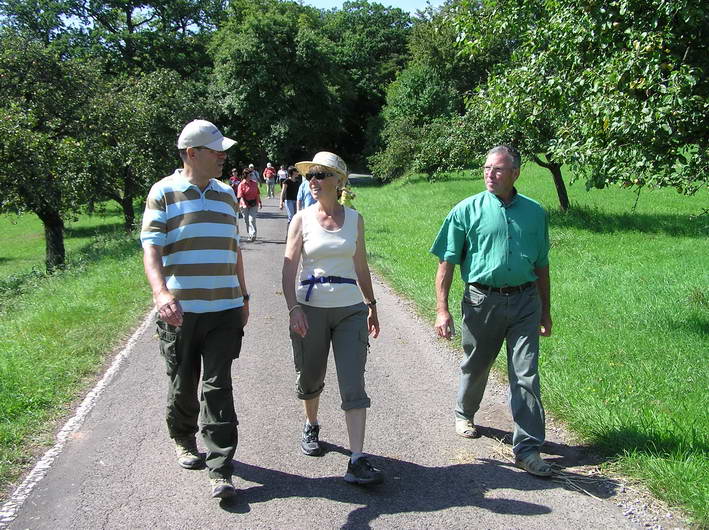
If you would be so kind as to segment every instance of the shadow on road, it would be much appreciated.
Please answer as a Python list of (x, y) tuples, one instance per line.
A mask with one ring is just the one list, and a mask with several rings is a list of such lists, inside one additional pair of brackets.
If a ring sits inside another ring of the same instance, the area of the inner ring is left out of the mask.
[[(350, 485), (344, 482), (341, 476), (316, 478), (310, 478), (238, 462), (234, 464), (235, 475), (246, 481), (261, 484), (239, 490), (238, 496), (232, 501), (220, 504), (224, 510), (234, 513), (250, 512), (250, 505), (280, 498), (322, 498), (342, 503), (357, 505), (349, 514), (343, 528), (370, 528), (370, 522), (382, 515), (400, 513), (433, 512), (455, 507), (472, 506), (499, 514), (538, 515), (551, 513), (549, 506), (509, 498), (491, 493), (497, 490), (535, 491), (565, 487), (555, 481), (536, 478), (516, 470), (509, 463), (488, 459), (477, 459), (473, 462), (439, 467), (428, 467), (393, 458), (372, 456), (371, 461), (386, 473), (386, 480), (382, 485), (366, 488)], [(326, 451), (350, 455), (344, 448), (324, 443)], [(609, 497), (613, 492), (607, 488), (598, 496)], [(317, 465), (317, 459), (313, 459), (313, 465)], [(567, 477), (574, 474), (564, 473)]]
[(286, 219), (287, 215), (285, 211), (277, 210), (272, 212), (270, 211), (259, 210), (257, 217), (257, 223), (258, 225), (258, 220), (263, 219)]
[(249, 246), (264, 244), (268, 244), (285, 245), (286, 242), (285, 239), (281, 240), (269, 239), (257, 239), (252, 242), (247, 240), (247, 235), (241, 235), (242, 239), (241, 246), (243, 252), (249, 250)]

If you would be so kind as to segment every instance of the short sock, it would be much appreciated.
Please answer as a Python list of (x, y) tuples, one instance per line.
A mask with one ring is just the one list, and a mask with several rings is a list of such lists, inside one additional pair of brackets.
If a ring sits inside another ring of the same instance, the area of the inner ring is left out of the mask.
[(354, 463), (360, 458), (364, 456), (364, 454), (362, 453), (357, 453), (353, 452), (350, 459), (352, 463)]
[(310, 423), (309, 420), (306, 419), (305, 422), (305, 426), (313, 425), (314, 426), (319, 426), (319, 422), (317, 420), (313, 423)]

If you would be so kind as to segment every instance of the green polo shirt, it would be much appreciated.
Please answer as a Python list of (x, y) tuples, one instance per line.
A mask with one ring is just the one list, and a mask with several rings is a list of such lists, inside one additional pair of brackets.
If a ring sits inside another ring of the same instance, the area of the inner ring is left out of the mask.
[(447, 216), (436, 238), (430, 251), (441, 260), (461, 266), (462, 281), (469, 283), (476, 282), (495, 287), (516, 286), (538, 279), (533, 269), (548, 266), (548, 220), (546, 212), (536, 201), (517, 193), (507, 206), (492, 193), (485, 191), (466, 199), (456, 205)]

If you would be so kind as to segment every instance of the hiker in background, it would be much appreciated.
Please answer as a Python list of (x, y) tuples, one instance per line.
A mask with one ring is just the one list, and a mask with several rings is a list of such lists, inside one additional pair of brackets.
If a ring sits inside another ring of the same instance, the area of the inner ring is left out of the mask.
[(312, 205), (317, 202), (310, 190), (307, 180), (303, 180), (298, 190), (297, 199), (297, 212)]
[(286, 179), (287, 179), (288, 175), (287, 171), (284, 165), (281, 165), (277, 173), (278, 182), (280, 185), (282, 191), (283, 184)]
[(288, 217), (288, 222), (290, 223), (297, 210), (296, 201), (297, 203), (297, 194), (301, 184), (301, 176), (295, 166), (289, 166), (287, 173), (287, 177), (282, 186), (280, 201), (280, 209), (283, 209), (284, 205), (285, 205)]
[(437, 315), (434, 328), (439, 336), (449, 340), (453, 333), (453, 321), (448, 306), (448, 297), (456, 263), (460, 264), (462, 280), (465, 284), (462, 306), (462, 343), (465, 355), (460, 365), (461, 371), (455, 417), (455, 430), (458, 435), (471, 439), (478, 436), (473, 416), (479, 409), (491, 367), (505, 340), (512, 414), (515, 425), (512, 442), (517, 466), (534, 475), (547, 477), (552, 474), (552, 467), (540, 457), (540, 449), (545, 439), (545, 418), (541, 398), (538, 369), (539, 336), (551, 336), (548, 218), (545, 210), (535, 201), (518, 193), (514, 185), (520, 173), (521, 157), (516, 149), (506, 146), (497, 146), (489, 151), (484, 168), (485, 190), (458, 203), (447, 216), (430, 250), (439, 258), (436, 280)]
[[(145, 272), (153, 293), (153, 300), (158, 311), (157, 326), (161, 353), (165, 360), (169, 379), (167, 407), (167, 424), (170, 436), (174, 439), (178, 465), (187, 469), (208, 468), (213, 498), (225, 498), (236, 494), (232, 479), (232, 460), (238, 441), (237, 419), (234, 407), (231, 371), (232, 361), (240, 355), (243, 331), (249, 316), (249, 300), (237, 230), (236, 200), (231, 187), (219, 181), (226, 158), (225, 151), (235, 144), (234, 140), (224, 137), (214, 125), (203, 120), (189, 122), (180, 134), (177, 145), (184, 167), (153, 185), (148, 195), (141, 234)], [(198, 416), (201, 421), (201, 432), (206, 448), (206, 460), (199, 454), (195, 436), (198, 431)], [(219, 224), (212, 224), (218, 215)], [(214, 227), (206, 232), (204, 226)]]
[(232, 168), (229, 180), (229, 184), (236, 196), (238, 185), (240, 182), (239, 174), (239, 170), (236, 168)]
[[(341, 407), (344, 411), (351, 453), (344, 481), (364, 485), (382, 482), (382, 473), (372, 465), (363, 452), (367, 408), (371, 405), (365, 389), (364, 376), (368, 350), (367, 334), (379, 335), (379, 325), (366, 251), (363, 218), (355, 211), (337, 203), (338, 188), (347, 179), (347, 169), (343, 160), (333, 153), (319, 152), (309, 161), (296, 163), (296, 169), (303, 174), (317, 203), (297, 213), (290, 224), (283, 266), (283, 291), (289, 311), (290, 330), (297, 380), (297, 396), (304, 402), (305, 422), (301, 439), (301, 449), (304, 454), (312, 456), (321, 454), (323, 449), (319, 441), (320, 428), (318, 414), (320, 395), (323, 389), (329, 351), (332, 344), (341, 399)], [(296, 277), (302, 257), (301, 276), (296, 286)]]
[(267, 198), (275, 198), (276, 171), (275, 170), (270, 162), (268, 162), (266, 168), (263, 173), (263, 177), (266, 183), (267, 187)]
[(254, 166), (254, 164), (249, 164), (248, 169), (249, 170), (248, 174), (248, 178), (249, 178), (258, 184), (260, 181), (260, 176), (259, 172)]
[(238, 190), (237, 197), (246, 226), (247, 230), (247, 240), (253, 242), (257, 236), (256, 220), (259, 208), (262, 207), (260, 196), (260, 191), (258, 183), (250, 178), (250, 169), (244, 169), (244, 177), (239, 185)]

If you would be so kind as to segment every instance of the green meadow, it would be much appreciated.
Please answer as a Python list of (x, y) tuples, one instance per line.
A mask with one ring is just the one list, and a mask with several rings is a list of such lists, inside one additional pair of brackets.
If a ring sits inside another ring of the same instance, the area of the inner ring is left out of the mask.
[(91, 216), (85, 215), (66, 225), (67, 268), (49, 277), (44, 274), (44, 238), (42, 224), (34, 215), (0, 216), (1, 251), (0, 256), (0, 487), (17, 478), (42, 446), (51, 441), (54, 427), (52, 420), (67, 413), (69, 405), (94, 381), (108, 355), (129, 332), (149, 306), (149, 293), (143, 277), (139, 242), (122, 231), (122, 218), (117, 210), (110, 207)]
[[(606, 456), (609, 466), (645, 481), (654, 493), (672, 505), (683, 507), (699, 525), (709, 524), (709, 215), (706, 189), (689, 198), (670, 190), (643, 190), (636, 203), (636, 191), (616, 188), (587, 191), (580, 181), (569, 187), (572, 210), (562, 214), (549, 172), (536, 166), (526, 165), (517, 184), (519, 191), (539, 201), (550, 213), (553, 336), (542, 341), (541, 367), (543, 394), (547, 410), (565, 423), (598, 453)], [(382, 186), (359, 186), (354, 204), (365, 218), (368, 250), (373, 267), (402, 295), (414, 301), (419, 313), (432, 322), (435, 317), (434, 277), (438, 259), (427, 253), (441, 223), (454, 203), (485, 189), (479, 173), (461, 172), (432, 183), (417, 174)], [(458, 275), (451, 289), (451, 310), (459, 318), (462, 283)]]

